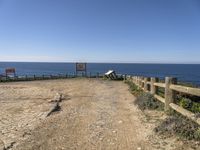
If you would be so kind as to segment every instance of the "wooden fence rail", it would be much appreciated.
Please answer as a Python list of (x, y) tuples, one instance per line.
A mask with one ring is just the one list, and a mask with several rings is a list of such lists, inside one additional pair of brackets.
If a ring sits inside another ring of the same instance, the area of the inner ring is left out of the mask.
[[(150, 78), (143, 77), (137, 76), (127, 76), (127, 80), (131, 81), (146, 92), (147, 92), (151, 93), (154, 97), (156, 99), (162, 102), (165, 106), (165, 111), (170, 111), (168, 110), (172, 109), (178, 112), (184, 116), (194, 121), (198, 124), (200, 125), (200, 117), (196, 114), (193, 113), (188, 110), (187, 110), (176, 104), (175, 103), (176, 98), (177, 96), (177, 92), (184, 93), (189, 95), (200, 96), (200, 90), (199, 88), (185, 87), (187, 86), (178, 85), (177, 82), (177, 78), (167, 77), (165, 78), (165, 82), (163, 83), (159, 82), (159, 79), (154, 77)], [(164, 97), (160, 96), (157, 94), (158, 88), (164, 88)]]

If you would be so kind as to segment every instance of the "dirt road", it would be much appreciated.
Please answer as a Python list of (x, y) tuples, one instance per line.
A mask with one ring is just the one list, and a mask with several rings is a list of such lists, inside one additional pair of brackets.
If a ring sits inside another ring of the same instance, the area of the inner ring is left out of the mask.
[[(18, 106), (18, 108), (23, 109), (15, 115), (15, 122), (10, 123), (10, 127), (23, 123), (27, 125), (22, 125), (14, 131), (7, 129), (7, 133), (1, 134), (0, 139), (5, 143), (11, 134), (14, 141), (8, 149), (25, 150), (66, 150), (73, 149), (88, 150), (92, 149), (97, 150), (118, 150), (145, 150), (164, 149), (166, 148), (156, 147), (149, 138), (153, 133), (153, 129), (152, 126), (143, 122), (141, 118), (144, 117), (142, 113), (133, 103), (135, 98), (128, 90), (128, 86), (122, 82), (110, 81), (104, 81), (100, 79), (71, 79), (69, 80), (39, 81), (32, 82), (12, 83), (4, 84), (0, 86), (2, 96), (0, 99), (1, 104), (4, 104), (5, 98), (12, 99), (15, 95), (15, 100), (17, 99), (22, 107)], [(48, 100), (50, 100), (56, 92), (62, 93), (66, 98), (60, 103), (61, 107), (60, 111), (53, 114), (47, 118), (43, 118), (42, 115), (48, 109), (49, 105)], [(8, 115), (12, 109), (17, 106), (16, 102), (9, 110), (4, 110), (5, 106), (1, 105), (2, 110), (6, 111), (8, 121), (9, 117)], [(0, 128), (4, 129), (7, 124), (3, 123), (6, 125), (0, 124)], [(13, 92), (8, 93), (9, 89)], [(1, 113), (1, 120), (3, 120), (2, 115)], [(6, 104), (8, 108), (10, 104)], [(21, 101), (24, 96), (25, 98)], [(28, 110), (29, 114), (26, 113)]]

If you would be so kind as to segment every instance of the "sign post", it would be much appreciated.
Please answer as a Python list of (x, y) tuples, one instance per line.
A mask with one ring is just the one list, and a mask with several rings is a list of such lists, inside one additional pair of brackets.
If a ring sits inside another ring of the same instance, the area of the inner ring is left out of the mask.
[(82, 72), (83, 73), (84, 72), (86, 77), (87, 73), (87, 63), (76, 63), (76, 77), (78, 73), (78, 72)]
[(14, 78), (16, 76), (16, 72), (15, 68), (7, 68), (6, 70), (5, 68), (6, 77), (8, 77), (8, 75), (14, 75)]

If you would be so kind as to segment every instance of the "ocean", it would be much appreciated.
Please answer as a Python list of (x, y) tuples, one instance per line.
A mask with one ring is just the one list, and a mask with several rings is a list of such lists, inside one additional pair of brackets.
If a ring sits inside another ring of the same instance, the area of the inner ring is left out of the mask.
[[(90, 73), (94, 74), (99, 73), (104, 73), (109, 70), (114, 70), (119, 74), (137, 75), (139, 76), (156, 77), (163, 78), (167, 76), (177, 77), (179, 81), (189, 83), (200, 86), (200, 64), (132, 64), (104, 63), (88, 63), (87, 66), (87, 72)], [(48, 75), (67, 74), (74, 73), (75, 71), (75, 63), (47, 63), (15, 62), (0, 62), (0, 74), (4, 74), (5, 72), (5, 68), (9, 68), (12, 67), (16, 68), (16, 73), (18, 76), (29, 75)]]

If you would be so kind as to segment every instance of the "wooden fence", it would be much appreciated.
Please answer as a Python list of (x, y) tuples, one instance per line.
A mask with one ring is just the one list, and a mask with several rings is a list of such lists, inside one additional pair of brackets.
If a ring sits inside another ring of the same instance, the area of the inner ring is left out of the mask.
[[(146, 92), (147, 92), (151, 93), (154, 97), (156, 99), (162, 102), (165, 106), (165, 111), (170, 111), (168, 110), (172, 109), (178, 112), (184, 116), (187, 117), (195, 122), (200, 125), (200, 117), (196, 114), (192, 113), (191, 111), (187, 110), (176, 104), (175, 103), (176, 98), (177, 96), (177, 92), (184, 93), (190, 95), (199, 96), (200, 98), (200, 88), (196, 88), (188, 87), (180, 85), (177, 84), (177, 78), (167, 77), (165, 79), (164, 83), (159, 82), (159, 78), (153, 78), (155, 77), (150, 78), (137, 76), (127, 76), (127, 80), (131, 81)], [(164, 88), (164, 97), (160, 96), (157, 94), (158, 88)]]
[(27, 81), (42, 80), (57, 79), (64, 79), (68, 78), (83, 77), (94, 78), (98, 78), (103, 77), (103, 75), (99, 73), (92, 73), (84, 74), (68, 73), (70, 74), (66, 74), (50, 75), (31, 75), (15, 76), (11, 77), (7, 76), (4, 76), (0, 77), (0, 82), (10, 82), (23, 81)]

